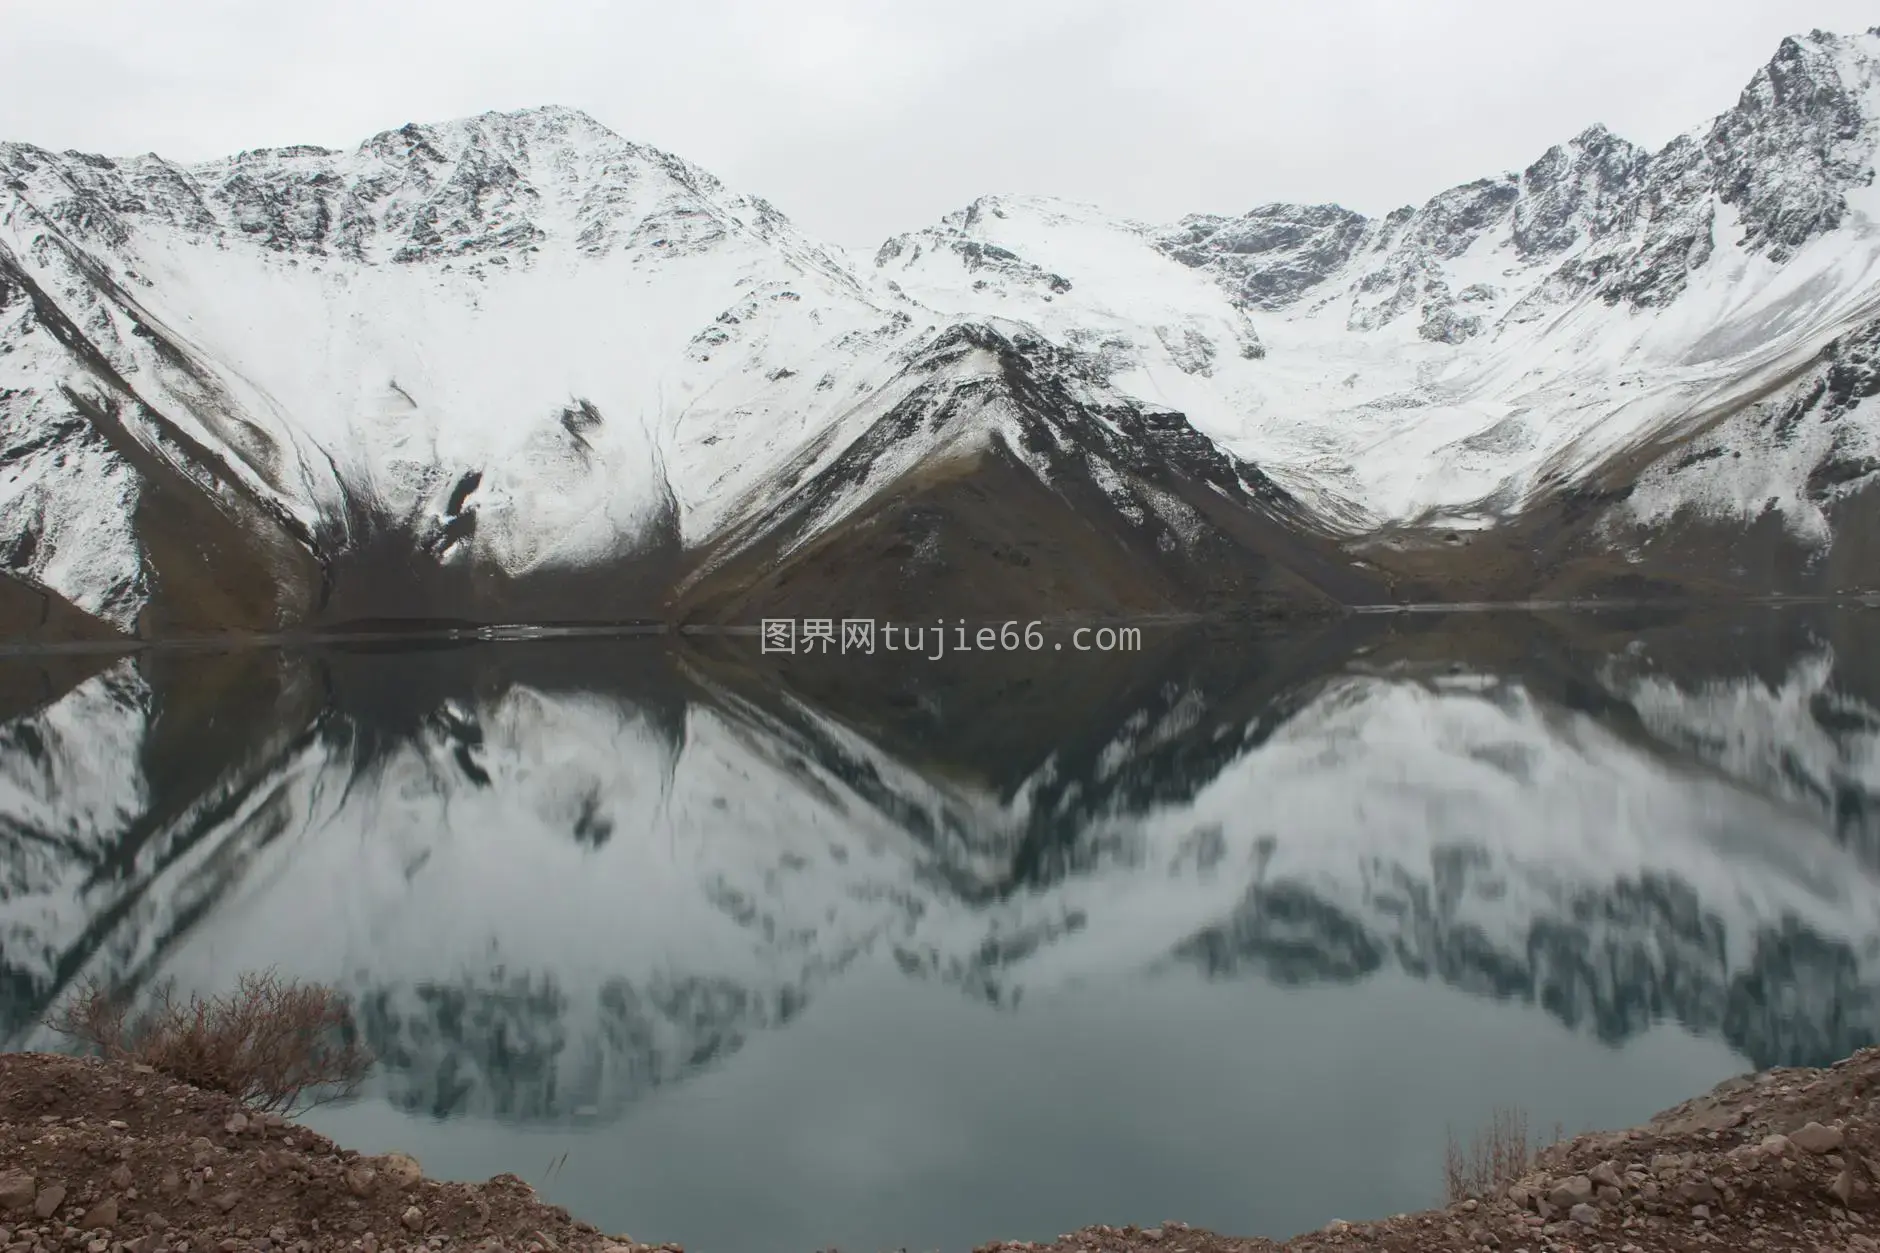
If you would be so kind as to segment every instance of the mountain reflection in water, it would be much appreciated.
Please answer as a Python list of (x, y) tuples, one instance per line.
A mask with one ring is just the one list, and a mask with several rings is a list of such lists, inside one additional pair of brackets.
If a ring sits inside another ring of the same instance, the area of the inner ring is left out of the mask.
[[(79, 979), (217, 991), (253, 967), (329, 982), (353, 996), (379, 1065), (365, 1099), (322, 1118), (358, 1148), (417, 1148), (435, 1173), (529, 1172), (574, 1142), (579, 1166), (546, 1190), (601, 1226), (726, 1250), (1048, 1237), (1084, 1222), (1183, 1219), (1273, 1235), (1325, 1221), (1427, 1204), (1457, 1091), (1632, 1122), (1747, 1067), (1828, 1063), (1880, 1035), (1880, 614), (1789, 609), (1700, 616), (1361, 618), (1298, 634), (1151, 627), (1141, 654), (975, 654), (941, 660), (761, 657), (748, 639), (580, 640), (9, 659), (0, 664), (0, 1030), (10, 1048), (47, 1045), (36, 1021)], [(1291, 1152), (1214, 1143), (1217, 1104)], [(1357, 1182), (1353, 1142), (1412, 1145)], [(1355, 1071), (1398, 1077), (1422, 1096), (1358, 1096)]]

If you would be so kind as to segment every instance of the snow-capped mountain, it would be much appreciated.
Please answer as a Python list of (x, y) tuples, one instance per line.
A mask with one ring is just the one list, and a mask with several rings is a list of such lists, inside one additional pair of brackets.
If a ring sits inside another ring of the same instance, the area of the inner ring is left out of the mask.
[[(0, 1028), (14, 1044), (76, 979), (218, 991), (257, 966), (337, 984), (356, 1000), (387, 1096), (410, 1108), (550, 1121), (609, 1114), (787, 1024), (855, 962), (886, 964), (1010, 1008), (1075, 982), (1149, 980), (1176, 969), (1297, 984), (1351, 984), (1388, 970), (1542, 1008), (1568, 1028), (1619, 1041), (1666, 1020), (1722, 1039), (1760, 1064), (1836, 1057), (1880, 1032), (1880, 861), (1870, 838), (1829, 820), (1809, 780), (1875, 791), (1873, 692), (1841, 685), (1829, 651), (1803, 652), (1777, 687), (1739, 678), (1686, 688), (1649, 672), (1605, 671), (1613, 706), (1596, 715), (1559, 702), (1538, 675), (1425, 659), (1374, 618), (1368, 635), (1285, 656), (1181, 648), (1101, 685), (1080, 669), (1050, 676), (1039, 709), (1075, 708), (1079, 736), (1007, 734), (996, 747), (964, 712), (917, 757), (866, 724), (896, 704), (815, 705), (800, 691), (747, 682), (714, 655), (552, 644), (496, 650), (121, 661), (0, 729)], [(211, 689), (254, 693), (245, 704), (201, 705)]]
[[(1880, 320), (1880, 34), (1814, 34), (1786, 40), (1729, 110), (1653, 153), (1595, 126), (1533, 161), (1373, 219), (1340, 207), (1279, 204), (1153, 226), (1058, 201), (995, 195), (857, 258), (804, 237), (772, 206), (573, 111), (548, 108), (386, 131), (350, 151), (274, 148), (195, 166), (0, 145), (0, 553), (9, 619), (55, 632), (276, 627), (356, 619), (740, 616), (777, 604), (909, 612), (978, 586), (1006, 612), (1296, 605), (1652, 584), (1792, 590), (1866, 586), (1879, 454), (1870, 347)], [(1039, 569), (1078, 572), (1035, 588)]]

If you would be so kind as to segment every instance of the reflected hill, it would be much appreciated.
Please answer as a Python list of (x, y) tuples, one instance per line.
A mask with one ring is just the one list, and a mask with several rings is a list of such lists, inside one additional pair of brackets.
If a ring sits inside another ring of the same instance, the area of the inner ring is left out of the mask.
[(217, 990), (256, 965), (337, 984), (357, 1000), (383, 1095), (404, 1108), (539, 1123), (607, 1117), (788, 1024), (855, 961), (887, 961), (1001, 1007), (1083, 983), (1177, 977), (1351, 986), (1387, 970), (1530, 1006), (1616, 1045), (1663, 1021), (1723, 1039), (1757, 1065), (1823, 1062), (1880, 1037), (1880, 867), (1871, 799), (1880, 783), (1872, 620), (1787, 613), (1727, 619), (1640, 615), (1346, 618), (1309, 635), (1151, 625), (1136, 654), (974, 654), (941, 660), (765, 657), (740, 637), (137, 654), (37, 683), (0, 724), (0, 1026), (11, 1047), (43, 1040), (33, 1025), (75, 979)]

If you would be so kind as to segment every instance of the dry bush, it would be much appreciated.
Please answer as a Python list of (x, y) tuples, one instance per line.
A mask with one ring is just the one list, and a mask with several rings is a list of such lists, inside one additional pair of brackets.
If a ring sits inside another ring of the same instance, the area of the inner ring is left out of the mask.
[(1556, 1123), (1552, 1138), (1544, 1143), (1530, 1140), (1525, 1111), (1513, 1108), (1496, 1106), (1487, 1125), (1477, 1130), (1466, 1146), (1459, 1142), (1452, 1128), (1448, 1131), (1444, 1160), (1445, 1201), (1452, 1204), (1471, 1197), (1488, 1198), (1535, 1169), (1538, 1153), (1547, 1145), (1564, 1139), (1564, 1129)]
[(171, 984), (161, 985), (152, 1006), (133, 1015), (128, 1000), (93, 980), (86, 984), (47, 1020), (46, 1026), (108, 1058), (147, 1065), (159, 1073), (200, 1088), (229, 1093), (257, 1111), (289, 1112), (353, 1094), (370, 1068), (372, 1057), (357, 1041), (351, 1014), (344, 999), (333, 988), (279, 979), (272, 971), (240, 975), (235, 992), (225, 997), (176, 999)]

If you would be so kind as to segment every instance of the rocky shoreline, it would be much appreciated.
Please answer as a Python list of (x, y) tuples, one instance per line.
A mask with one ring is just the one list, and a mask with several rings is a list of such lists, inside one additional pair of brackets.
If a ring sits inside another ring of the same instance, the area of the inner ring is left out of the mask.
[[(175, 1083), (142, 1067), (38, 1053), (0, 1054), (0, 1252), (17, 1253), (420, 1253), (457, 1248), (524, 1253), (681, 1253), (679, 1245), (651, 1245), (608, 1234), (539, 1199), (527, 1183), (511, 1174), (474, 1184), (431, 1180), (405, 1155), (361, 1156), (278, 1116), (253, 1116), (231, 1098)], [(1172, 1221), (1153, 1228), (1093, 1226), (1046, 1243), (994, 1241), (974, 1253), (1319, 1253), (1363, 1249), (1392, 1253), (1498, 1250), (1502, 1253), (1681, 1253), (1688, 1250), (1880, 1253), (1880, 1049), (1867, 1049), (1825, 1070), (1777, 1069), (1732, 1080), (1633, 1129), (1583, 1135), (1545, 1150), (1535, 1171), (1507, 1187), (1439, 1209), (1367, 1223), (1338, 1222), (1284, 1242), (1225, 1236)]]

